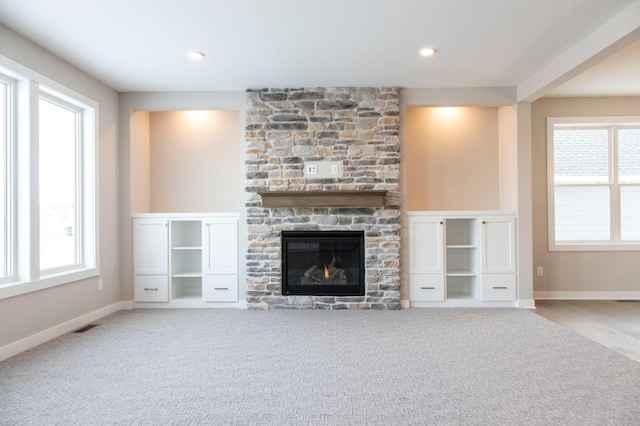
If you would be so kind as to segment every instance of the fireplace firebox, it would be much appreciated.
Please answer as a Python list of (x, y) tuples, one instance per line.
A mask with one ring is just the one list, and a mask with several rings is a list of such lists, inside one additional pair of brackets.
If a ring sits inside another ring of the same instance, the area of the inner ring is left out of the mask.
[(365, 248), (363, 231), (282, 231), (282, 295), (347, 296), (360, 296), (365, 294)]

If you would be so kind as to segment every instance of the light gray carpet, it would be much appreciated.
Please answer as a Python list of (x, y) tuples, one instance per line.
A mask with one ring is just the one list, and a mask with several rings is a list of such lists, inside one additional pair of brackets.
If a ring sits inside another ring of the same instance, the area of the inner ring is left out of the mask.
[(255, 311), (210, 309), (206, 310), (140, 310), (119, 312), (100, 321), (100, 325), (84, 333), (72, 333), (0, 363), (0, 425), (101, 424), (129, 424), (406, 425), (440, 424), (491, 425), (640, 425), (640, 364), (522, 309), (432, 309), (391, 311)]

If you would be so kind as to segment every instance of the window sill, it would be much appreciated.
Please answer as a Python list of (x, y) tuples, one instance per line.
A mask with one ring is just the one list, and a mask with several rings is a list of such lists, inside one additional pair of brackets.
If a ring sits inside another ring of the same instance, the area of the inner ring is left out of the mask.
[(564, 251), (571, 252), (591, 252), (620, 251), (618, 252), (627, 251), (640, 251), (640, 244), (636, 243), (617, 243), (613, 244), (599, 243), (586, 243), (574, 244), (576, 243), (558, 244), (550, 243), (548, 249), (549, 251), (554, 252)]
[(33, 292), (89, 278), (99, 276), (99, 268), (87, 268), (85, 269), (43, 277), (37, 280), (29, 281), (12, 282), (0, 285), (0, 300)]

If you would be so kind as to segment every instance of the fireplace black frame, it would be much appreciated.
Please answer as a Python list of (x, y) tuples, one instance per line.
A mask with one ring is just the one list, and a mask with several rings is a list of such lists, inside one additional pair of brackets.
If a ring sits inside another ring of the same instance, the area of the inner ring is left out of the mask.
[[(330, 296), (365, 296), (365, 240), (364, 231), (282, 231), (281, 235), (282, 251), (282, 295), (291, 295)], [(342, 285), (304, 285), (297, 283), (289, 283), (287, 273), (287, 245), (292, 242), (356, 242), (360, 244), (359, 261), (359, 278), (357, 283)]]

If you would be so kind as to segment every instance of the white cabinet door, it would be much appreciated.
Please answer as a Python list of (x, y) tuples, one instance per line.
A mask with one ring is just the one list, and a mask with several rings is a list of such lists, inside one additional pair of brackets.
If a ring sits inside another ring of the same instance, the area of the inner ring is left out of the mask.
[(482, 245), (481, 250), (482, 256), (482, 273), (516, 273), (517, 268), (516, 257), (516, 220), (514, 216), (506, 215), (502, 216), (492, 216), (482, 217)]
[(168, 219), (154, 219), (140, 218), (133, 221), (134, 229), (133, 235), (134, 243), (134, 274), (139, 275), (157, 275), (168, 274)]
[(444, 274), (444, 258), (443, 254), (444, 246), (443, 237), (444, 219), (441, 217), (409, 217), (410, 228), (409, 233), (410, 251), (410, 270), (412, 274), (415, 273)]
[(237, 219), (207, 219), (204, 224), (203, 229), (204, 256), (203, 263), (204, 274), (237, 274), (238, 270), (238, 226)]
[(238, 299), (238, 275), (205, 275), (203, 278), (203, 285), (202, 292), (203, 300), (209, 302), (236, 302)]

